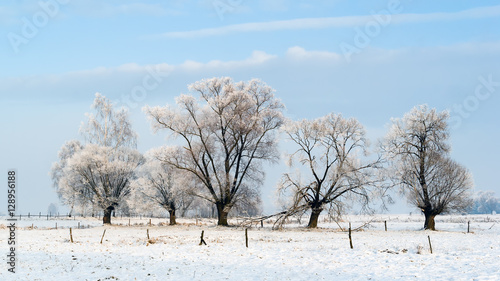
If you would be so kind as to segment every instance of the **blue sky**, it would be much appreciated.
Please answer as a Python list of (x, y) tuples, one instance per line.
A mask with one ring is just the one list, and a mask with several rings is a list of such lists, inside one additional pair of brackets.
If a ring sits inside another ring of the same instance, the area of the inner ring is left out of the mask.
[[(139, 148), (142, 152), (165, 143), (164, 135), (153, 135), (141, 110), (142, 106), (172, 103), (175, 96), (187, 92), (187, 84), (215, 76), (232, 76), (236, 81), (260, 78), (274, 88), (287, 107), (287, 116), (297, 119), (318, 117), (334, 112), (357, 118), (366, 126), (373, 143), (385, 133), (391, 117), (400, 117), (414, 106), (425, 103), (440, 110), (450, 109), (452, 120), (451, 141), (453, 149), (452, 156), (471, 170), (478, 190), (494, 190), (500, 197), (500, 186), (495, 177), (500, 149), (496, 144), (500, 138), (498, 109), (500, 104), (500, 6), (497, 1), (303, 1), (281, 0), (256, 1), (242, 0), (130, 1), (62, 0), (22, 1), (3, 1), (0, 5), (0, 86), (1, 170), (16, 168), (20, 174), (19, 199), (21, 212), (45, 212), (49, 204), (58, 200), (48, 175), (52, 163), (57, 160), (57, 152), (64, 142), (79, 137), (78, 128), (98, 91), (118, 104), (129, 108), (134, 126), (139, 135)], [(271, 211), (275, 184), (285, 167), (276, 166), (269, 171), (263, 193), (266, 211)], [(405, 199), (397, 199), (401, 203), (391, 209), (396, 212), (404, 209)], [(0, 206), (4, 206), (5, 196), (2, 192)]]

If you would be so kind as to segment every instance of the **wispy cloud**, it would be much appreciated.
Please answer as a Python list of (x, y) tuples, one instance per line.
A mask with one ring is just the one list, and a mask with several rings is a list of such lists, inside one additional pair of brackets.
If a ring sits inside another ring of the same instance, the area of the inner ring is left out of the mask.
[(252, 32), (274, 31), (283, 30), (316, 29), (335, 27), (343, 27), (361, 24), (367, 20), (369, 16), (364, 17), (343, 17), (321, 18), (309, 18), (288, 20), (267, 22), (246, 23), (242, 24), (231, 25), (215, 28), (208, 28), (190, 31), (183, 31), (169, 32), (159, 35), (160, 37), (173, 38), (190, 38), (207, 37), (224, 35), (233, 33)]
[(250, 57), (246, 59), (242, 60), (234, 61), (225, 61), (215, 60), (204, 63), (192, 61), (187, 61), (178, 66), (178, 69), (186, 71), (195, 71), (213, 69), (230, 69), (248, 67), (263, 64), (277, 57), (278, 56), (274, 55), (268, 54), (262, 51), (254, 51)]
[[(40, 96), (40, 92), (53, 96), (79, 95), (78, 93), (84, 96), (97, 91), (105, 92), (116, 97), (124, 94), (130, 94), (131, 89), (142, 83), (145, 76), (150, 75), (157, 75), (166, 81), (163, 86), (179, 83), (178, 78), (201, 74), (207, 77), (217, 72), (240, 71), (255, 67), (265, 67), (267, 63), (279, 57), (262, 51), (253, 51), (251, 55), (246, 58), (238, 60), (213, 60), (206, 62), (191, 61), (189, 60), (177, 65), (162, 63), (143, 65), (135, 63), (130, 63), (112, 67), (106, 67), (102, 66), (91, 69), (55, 74), (46, 74), (21, 77), (0, 78), (0, 92), (17, 92), (17, 98), (32, 98), (36, 92), (36, 96)], [(12, 99), (12, 97), (4, 96), (0, 96), (0, 100)], [(177, 77), (176, 81), (169, 80), (170, 74)], [(159, 87), (158, 90), (166, 89)], [(153, 72), (158, 74), (150, 74)]]
[(488, 18), (493, 17), (500, 16), (500, 5), (495, 6), (483, 7), (474, 8), (456, 12), (441, 12), (422, 14), (406, 14), (394, 15), (392, 21), (394, 23), (407, 23), (420, 22), (443, 21), (451, 21), (471, 19)]
[(286, 53), (286, 56), (291, 59), (298, 60), (314, 60), (312, 59), (321, 60), (334, 60), (339, 61), (342, 57), (341, 55), (333, 52), (323, 51), (308, 51), (303, 48), (299, 46), (296, 46), (289, 48)]
[[(145, 65), (133, 63), (110, 67), (101, 67), (90, 69), (49, 75), (45, 74), (7, 78), (0, 77), (0, 92), (16, 94), (0, 96), (0, 103), (34, 101), (49, 103), (91, 101), (94, 93), (98, 91), (118, 102), (125, 104), (124, 97), (130, 97), (137, 86), (143, 85), (145, 78), (153, 72), (158, 74), (162, 82), (154, 89), (147, 94), (147, 103), (159, 101), (164, 102), (167, 97), (172, 97), (185, 90), (186, 85), (202, 78), (224, 75), (228, 75), (243, 80), (257, 77), (269, 82), (280, 91), (281, 96), (296, 104), (289, 109), (294, 115), (305, 117), (300, 111), (305, 107), (316, 108), (312, 116), (321, 112), (331, 112), (357, 103), (356, 111), (372, 110), (377, 105), (381, 108), (389, 109), (386, 103), (380, 101), (399, 100), (405, 107), (424, 102), (441, 104), (446, 107), (451, 106), (455, 100), (461, 101), (460, 95), (465, 96), (474, 90), (473, 86), (478, 75), (492, 75), (496, 83), (500, 73), (494, 62), (500, 59), (500, 42), (482, 43), (471, 42), (446, 46), (417, 47), (398, 49), (385, 49), (369, 48), (352, 63), (346, 63), (337, 53), (326, 50), (315, 50), (294, 46), (277, 55), (255, 50), (251, 55), (235, 60), (187, 61), (175, 65), (163, 63)], [(131, 100), (135, 104), (139, 104), (139, 100)]]
[[(320, 29), (329, 28), (336, 28), (358, 26), (362, 25), (373, 19), (373, 15), (366, 15), (362, 16), (349, 16), (337, 17), (315, 18), (306, 18), (266, 22), (258, 22), (230, 25), (213, 28), (209, 28), (187, 31), (176, 31), (163, 33), (155, 36), (165, 38), (195, 38), (219, 36), (236, 33), (255, 32), (264, 32), (284, 30)], [(421, 14), (404, 14), (392, 15), (391, 22), (396, 24), (426, 22), (435, 21), (451, 21), (469, 19), (486, 18), (500, 16), (500, 5), (496, 6), (482, 7), (455, 12), (444, 12)]]
[[(266, 52), (255, 50), (247, 59), (229, 61), (213, 60), (206, 62), (201, 62), (189, 60), (177, 65), (174, 65), (163, 63), (148, 65), (141, 65), (134, 63), (129, 63), (114, 67), (97, 67), (93, 69), (76, 71), (65, 74), (74, 77), (99, 77), (107, 75), (119, 75), (138, 74), (147, 72), (147, 69), (159, 69), (164, 72), (184, 71), (187, 72), (193, 71), (212, 70), (218, 69), (221, 70), (226, 70), (249, 67), (263, 64), (278, 57), (278, 56), (266, 53)], [(303, 50), (304, 54), (306, 52), (303, 48), (297, 47)], [(57, 77), (60, 75), (53, 75), (50, 77)]]

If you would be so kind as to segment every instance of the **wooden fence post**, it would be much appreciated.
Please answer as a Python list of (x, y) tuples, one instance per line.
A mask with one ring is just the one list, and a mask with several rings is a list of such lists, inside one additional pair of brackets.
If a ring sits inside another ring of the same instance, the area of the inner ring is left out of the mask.
[(101, 238), (100, 244), (102, 244), (104, 236), (106, 232), (106, 229), (104, 229), (103, 234)]
[(248, 248), (248, 228), (246, 228), (245, 231), (245, 240), (246, 248)]
[(468, 221), (467, 233), (470, 233), (470, 221)]
[(72, 229), (73, 228), (68, 229), (70, 230), (70, 240), (72, 244), (73, 242)]
[(431, 241), (430, 236), (428, 236), (429, 245), (430, 249), (430, 253), (432, 254), (433, 253)]
[(147, 229), (147, 236), (148, 242), (150, 240), (149, 231), (149, 229)]
[(387, 221), (384, 221), (385, 230), (387, 233)]
[(348, 233), (349, 231), (348, 237), (349, 235), (350, 248), (353, 249), (352, 239), (351, 234), (351, 223), (349, 223), (349, 228)]

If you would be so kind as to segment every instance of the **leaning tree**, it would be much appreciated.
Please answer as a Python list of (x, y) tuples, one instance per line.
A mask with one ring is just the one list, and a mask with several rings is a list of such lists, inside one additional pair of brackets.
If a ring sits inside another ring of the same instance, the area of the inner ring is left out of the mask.
[(176, 168), (192, 174), (204, 187), (197, 195), (213, 203), (217, 207), (219, 225), (228, 225), (227, 218), (229, 212), (242, 194), (252, 194), (252, 192), (242, 192), (246, 189), (257, 189), (263, 180), (264, 172), (261, 165), (266, 161), (275, 161), (278, 157), (276, 132), (283, 122), (282, 111), (284, 107), (280, 101), (274, 97), (274, 89), (257, 79), (246, 82), (235, 83), (230, 77), (203, 79), (190, 85), (189, 89), (199, 95), (198, 99), (192, 95), (180, 95), (176, 100), (178, 107), (145, 107), (144, 110), (150, 119), (154, 131), (166, 130), (183, 143), (182, 146), (170, 147), (170, 153), (166, 153), (162, 160)]
[(316, 228), (319, 216), (326, 207), (340, 206), (345, 199), (360, 199), (361, 205), (366, 207), (370, 198), (370, 187), (378, 186), (378, 178), (374, 172), (380, 165), (380, 157), (374, 160), (362, 159), (367, 153), (368, 144), (363, 126), (355, 119), (347, 119), (338, 114), (331, 114), (312, 120), (290, 121), (283, 128), (289, 139), (297, 149), (290, 156), (288, 163), (291, 167), (296, 162), (301, 163), (302, 173), (300, 169), (291, 173), (285, 173), (278, 187), (280, 192), (291, 195), (292, 201), (282, 217), (282, 221), (288, 216), (307, 210), (311, 211), (308, 228)]
[(103, 223), (107, 224), (111, 223), (111, 215), (114, 209), (130, 195), (130, 183), (134, 176), (135, 169), (143, 163), (143, 156), (135, 149), (137, 137), (128, 119), (128, 114), (125, 109), (115, 110), (108, 99), (97, 92), (92, 108), (96, 110), (95, 114), (87, 114), (88, 119), (87, 123), (83, 123), (80, 130), (86, 142), (82, 144), (78, 141), (71, 141), (65, 144), (59, 153), (59, 162), (53, 164), (51, 173), (56, 191), (63, 200), (63, 203), (78, 204), (89, 204), (100, 207), (104, 211)]
[(450, 146), (448, 142), (449, 135), (447, 122), (449, 115), (447, 111), (439, 112), (434, 109), (429, 109), (427, 105), (421, 105), (414, 108), (400, 119), (393, 119), (391, 127), (383, 142), (382, 147), (390, 163), (387, 172), (395, 185), (400, 186), (402, 193), (406, 195), (409, 203), (421, 210), (425, 217), (424, 229), (435, 230), (435, 217), (441, 213), (466, 210), (472, 204), (471, 195), (473, 184), (472, 177), (466, 168), (449, 158)]

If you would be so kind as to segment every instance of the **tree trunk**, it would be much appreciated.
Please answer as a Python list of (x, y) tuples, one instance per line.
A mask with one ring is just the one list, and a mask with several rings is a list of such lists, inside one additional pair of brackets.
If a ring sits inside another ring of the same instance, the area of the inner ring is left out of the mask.
[(227, 218), (229, 213), (227, 209), (226, 211), (225, 205), (222, 203), (217, 203), (216, 206), (217, 206), (218, 218), (218, 225), (223, 226), (228, 226)]
[(436, 215), (429, 213), (424, 213), (425, 216), (424, 229), (429, 230), (435, 230), (435, 220), (434, 220)]
[(104, 208), (103, 224), (111, 224), (111, 216), (112, 212), (114, 209), (114, 207), (112, 206), (110, 206), (105, 209)]
[(175, 209), (173, 209), (169, 211), (170, 219), (170, 225), (176, 225), (176, 218)]
[(312, 208), (312, 210), (309, 222), (307, 227), (310, 228), (317, 228), (317, 227), (319, 216), (323, 209), (319, 208)]

